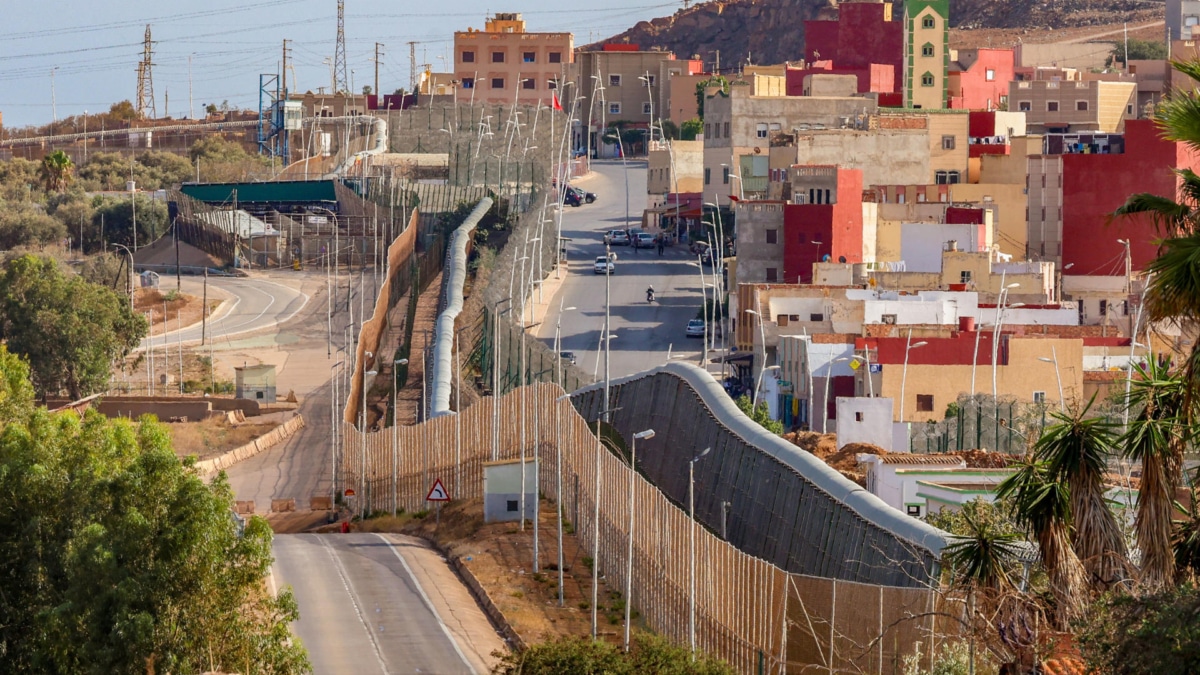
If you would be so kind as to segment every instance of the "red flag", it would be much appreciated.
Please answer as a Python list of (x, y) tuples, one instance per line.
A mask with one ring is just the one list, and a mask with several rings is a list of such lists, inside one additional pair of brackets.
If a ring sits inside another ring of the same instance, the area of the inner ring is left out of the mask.
[(563, 109), (558, 98), (556, 94), (552, 94), (553, 100), (553, 107), (555, 110), (562, 111)]

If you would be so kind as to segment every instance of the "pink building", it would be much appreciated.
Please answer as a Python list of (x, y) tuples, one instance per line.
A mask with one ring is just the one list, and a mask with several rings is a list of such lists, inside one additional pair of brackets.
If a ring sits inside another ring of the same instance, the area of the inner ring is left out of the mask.
[(1013, 49), (962, 49), (953, 54), (949, 68), (948, 91), (948, 107), (973, 110), (995, 110), (1007, 103), (1009, 83), (1016, 79), (1014, 69), (1015, 65)]

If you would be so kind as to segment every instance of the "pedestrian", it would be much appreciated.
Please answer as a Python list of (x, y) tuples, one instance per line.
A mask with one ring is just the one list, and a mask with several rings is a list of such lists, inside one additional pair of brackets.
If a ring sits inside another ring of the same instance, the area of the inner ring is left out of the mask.
[(657, 248), (659, 257), (663, 257), (664, 251), (664, 244), (661, 238), (658, 242)]

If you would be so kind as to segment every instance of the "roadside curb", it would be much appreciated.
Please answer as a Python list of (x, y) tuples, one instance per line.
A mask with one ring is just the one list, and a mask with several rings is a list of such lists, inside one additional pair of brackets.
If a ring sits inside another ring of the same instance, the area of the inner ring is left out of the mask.
[(529, 647), (515, 630), (466, 564), (462, 561), (461, 557), (451, 554), (434, 540), (417, 534), (436, 551), (446, 559), (450, 566), (467, 587), (478, 605), (484, 612), (495, 629), (505, 640), (514, 651), (523, 651)]
[(200, 475), (207, 477), (226, 469), (237, 463), (254, 456), (287, 439), (306, 425), (302, 415), (297, 413), (294, 417), (260, 437), (245, 444), (211, 459), (196, 462), (194, 466)]

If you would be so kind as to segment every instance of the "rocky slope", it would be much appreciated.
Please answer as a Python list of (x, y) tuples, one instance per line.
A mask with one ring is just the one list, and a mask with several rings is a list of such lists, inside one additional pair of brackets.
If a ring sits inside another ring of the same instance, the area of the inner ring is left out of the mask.
[[(835, 17), (836, 0), (715, 0), (696, 5), (669, 16), (641, 22), (623, 33), (585, 48), (598, 48), (601, 43), (618, 42), (639, 44), (643, 49), (659, 48), (673, 52), (680, 58), (695, 56), (703, 59), (709, 67), (719, 58), (722, 71), (747, 62), (768, 64), (801, 59), (804, 43), (803, 20)], [(955, 0), (951, 0), (951, 24), (959, 28), (1059, 28), (1162, 19), (1161, 0)]]

